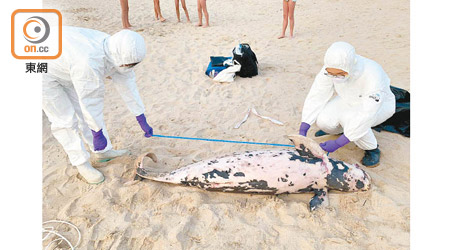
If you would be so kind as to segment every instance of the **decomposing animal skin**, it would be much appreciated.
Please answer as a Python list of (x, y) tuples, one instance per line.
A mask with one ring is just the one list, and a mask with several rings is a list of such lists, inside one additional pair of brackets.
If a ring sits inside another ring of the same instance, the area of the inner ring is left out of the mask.
[(167, 173), (156, 173), (149, 167), (143, 166), (144, 157), (150, 157), (153, 161), (157, 162), (156, 156), (152, 153), (142, 154), (136, 161), (136, 170), (138, 176), (156, 181), (197, 187), (209, 191), (215, 191), (245, 193), (276, 194), (314, 192), (314, 196), (310, 201), (310, 210), (313, 211), (319, 207), (328, 205), (328, 198), (327, 194), (329, 190), (337, 190), (347, 192), (370, 190), (371, 180), (368, 174), (356, 164), (350, 164), (329, 158), (326, 154), (314, 140), (298, 135), (293, 135), (288, 137), (295, 144), (295, 149), (280, 149), (247, 151), (201, 161)]

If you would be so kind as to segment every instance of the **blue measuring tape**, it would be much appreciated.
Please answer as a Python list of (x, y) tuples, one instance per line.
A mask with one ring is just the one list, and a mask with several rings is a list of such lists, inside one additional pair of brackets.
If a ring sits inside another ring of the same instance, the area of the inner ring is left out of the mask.
[(207, 141), (219, 142), (232, 143), (246, 144), (263, 145), (273, 146), (290, 147), (295, 147), (295, 146), (287, 144), (283, 144), (263, 143), (257, 142), (237, 141), (229, 140), (209, 139), (205, 138), (185, 137), (173, 136), (159, 135), (155, 135), (154, 133), (153, 137), (167, 138), (176, 139), (194, 140)]

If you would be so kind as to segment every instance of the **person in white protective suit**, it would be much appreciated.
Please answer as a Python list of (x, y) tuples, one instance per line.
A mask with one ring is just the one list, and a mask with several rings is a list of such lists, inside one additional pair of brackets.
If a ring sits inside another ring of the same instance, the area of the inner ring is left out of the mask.
[(72, 165), (76, 166), (80, 174), (90, 183), (101, 183), (104, 179), (103, 174), (91, 166), (89, 161), (90, 155), (85, 148), (83, 141), (87, 144), (97, 160), (107, 160), (130, 153), (126, 150), (114, 150), (105, 127), (103, 116), (104, 86), (104, 78), (110, 76), (115, 87), (145, 133), (146, 138), (153, 135), (153, 130), (148, 124), (144, 115), (145, 109), (137, 88), (135, 75), (132, 68), (144, 59), (146, 52), (145, 42), (142, 36), (130, 30), (123, 30), (111, 36), (107, 34), (96, 30), (74, 27), (63, 27), (62, 36), (63, 51), (59, 59), (48, 61), (48, 73), (43, 75), (43, 109), (51, 124), (51, 129), (54, 136), (63, 147)]
[(308, 130), (312, 124), (316, 123), (321, 130), (317, 132), (315, 136), (321, 136), (325, 134), (342, 134), (337, 140), (329, 140), (319, 145), (327, 152), (332, 152), (352, 141), (360, 148), (366, 151), (362, 160), (363, 166), (374, 167), (379, 164), (380, 154), (377, 141), (371, 128), (385, 121), (395, 113), (395, 97), (390, 88), (390, 79), (379, 64), (372, 60), (357, 55), (353, 46), (345, 42), (336, 42), (331, 45), (327, 51), (324, 60), (324, 65), (316, 77), (305, 101), (302, 113), (302, 121), (299, 133), (306, 136)]

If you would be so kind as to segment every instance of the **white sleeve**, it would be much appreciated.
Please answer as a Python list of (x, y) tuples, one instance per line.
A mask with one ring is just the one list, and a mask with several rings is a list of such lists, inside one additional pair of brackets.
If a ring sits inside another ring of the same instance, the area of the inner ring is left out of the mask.
[(324, 75), (324, 67), (318, 74), (317, 74), (310, 90), (306, 98), (303, 109), (302, 114), (302, 121), (311, 125), (315, 122), (320, 112), (322, 111), (326, 104), (333, 95), (334, 91), (334, 87), (332, 82), (328, 77)]
[(139, 116), (145, 112), (145, 108), (140, 96), (136, 83), (136, 79), (134, 71), (132, 71), (125, 73), (121, 73), (117, 72), (110, 76), (113, 80), (113, 84), (121, 96), (131, 113), (135, 116)]
[(365, 94), (362, 101), (360, 109), (354, 117), (354, 118), (349, 121), (344, 128), (344, 133), (347, 138), (351, 141), (356, 141), (366, 135), (376, 121), (378, 113), (382, 105), (386, 98), (386, 94), (382, 91), (373, 91), (373, 92)]
[(85, 63), (81, 63), (79, 62), (71, 66), (70, 71), (71, 79), (76, 92), (77, 93), (79, 102), (83, 116), (90, 129), (97, 131), (101, 130), (104, 123), (103, 118), (104, 94), (104, 86), (103, 77), (96, 62), (90, 61)]

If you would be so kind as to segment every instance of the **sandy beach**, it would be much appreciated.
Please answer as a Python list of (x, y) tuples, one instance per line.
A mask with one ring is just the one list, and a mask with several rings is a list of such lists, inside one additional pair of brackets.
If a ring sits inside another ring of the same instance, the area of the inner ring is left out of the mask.
[[(385, 249), (410, 249), (410, 140), (400, 135), (386, 132), (375, 132), (381, 151), (381, 163), (377, 168), (366, 169), (373, 179), (373, 189), (363, 193), (330, 193), (330, 207), (311, 213), (307, 208), (311, 194), (284, 195), (276, 196), (216, 193), (192, 188), (145, 181), (129, 186), (123, 185), (133, 178), (133, 164), (137, 156), (147, 151), (153, 151), (169, 171), (202, 159), (219, 156), (229, 153), (271, 147), (263, 146), (192, 141), (157, 138), (145, 138), (133, 115), (129, 112), (108, 78), (106, 79), (105, 122), (114, 148), (128, 148), (132, 154), (106, 163), (93, 163), (107, 178), (101, 185), (90, 185), (83, 181), (60, 145), (51, 134), (49, 121), (43, 112), (43, 221), (54, 219), (69, 221), (78, 226), (82, 234), (81, 249)], [(181, 9), (182, 23), (177, 23), (173, 0), (161, 0), (161, 12), (167, 20), (164, 24), (154, 20), (153, 0), (130, 0), (130, 21), (136, 31), (147, 40), (147, 56), (135, 69), (140, 93), (146, 107), (146, 116), (156, 134), (288, 144), (285, 135), (297, 133), (301, 120), (302, 106), (315, 76), (322, 66), (325, 51), (333, 42), (341, 40), (353, 44), (358, 54), (377, 61), (389, 75), (392, 85), (410, 90), (410, 61), (409, 0), (357, 0), (297, 1), (295, 13), (295, 37), (277, 40), (282, 22), (282, 0), (207, 1), (211, 28), (196, 28), (197, 18), (196, 0), (186, 0), (192, 23), (188, 24)], [(121, 30), (120, 7), (119, 1), (59, 0), (44, 0), (44, 8), (55, 8), (61, 11), (64, 25), (92, 28), (111, 34)], [(231, 84), (216, 84), (204, 74), (210, 56), (231, 56), (231, 49), (241, 42), (249, 43), (258, 57), (260, 74), (252, 78), (238, 78)], [(350, 163), (359, 163), (365, 152), (351, 143), (329, 156)], [(255, 107), (259, 113), (284, 122), (283, 127), (253, 116), (237, 130), (233, 128), (244, 116), (249, 107)], [(316, 140), (320, 142), (336, 137), (324, 136)], [(319, 129), (315, 126), (311, 126), (310, 137)]]

